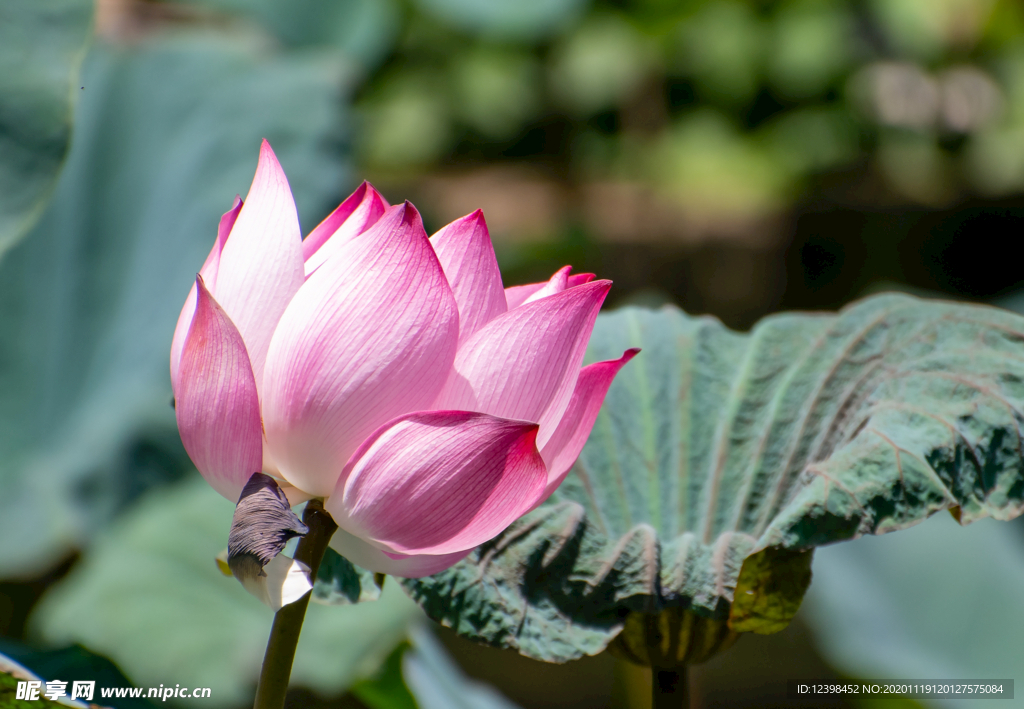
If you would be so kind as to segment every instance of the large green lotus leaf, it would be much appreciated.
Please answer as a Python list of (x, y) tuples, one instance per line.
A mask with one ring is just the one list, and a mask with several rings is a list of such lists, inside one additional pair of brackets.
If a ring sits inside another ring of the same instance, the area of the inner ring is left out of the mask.
[[(836, 669), (849, 676), (868, 678), (996, 679), (1021, 677), (1024, 672), (1024, 655), (1020, 652), (1024, 607), (1020, 602), (1024, 589), (1024, 517), (1009, 524), (986, 520), (961, 530), (948, 515), (938, 515), (915, 528), (899, 534), (865, 538), (817, 551), (815, 563), (815, 581), (808, 592), (800, 618), (814, 631), (817, 647)], [(981, 706), (947, 699), (937, 706)]]
[(379, 599), (384, 576), (379, 575), (355, 565), (329, 547), (325, 553), (318, 571), (311, 598), (315, 602), (325, 605), (345, 605)]
[[(211, 687), (211, 706), (236, 706), (251, 700), (274, 614), (218, 568), (214, 558), (226, 543), (234, 507), (198, 477), (179, 486), (154, 491), (96, 539), (72, 574), (45, 596), (30, 620), (31, 630), (52, 644), (77, 642), (110, 658), (139, 686), (173, 685)], [(373, 674), (421, 614), (396, 583), (388, 582), (376, 602), (341, 607), (309, 606), (292, 674), (293, 683), (328, 695), (342, 691), (355, 680)]]
[[(1024, 318), (1002, 310), (888, 295), (863, 300), (836, 314), (783, 314), (767, 318), (747, 334), (732, 333), (712, 318), (692, 318), (671, 307), (656, 311), (629, 308), (600, 316), (587, 354), (589, 361), (618, 357), (627, 346), (644, 348), (614, 382), (590, 438), (571, 474), (549, 501), (446, 572), (406, 584), (427, 614), (466, 636), (555, 662), (599, 652), (621, 631), (626, 614), (678, 607), (728, 621), (734, 630), (777, 631), (796, 610), (809, 577), (806, 557), (789, 553), (866, 534), (887, 532), (913, 525), (938, 510), (950, 507), (964, 524), (982, 517), (1013, 518), (1024, 506), (1021, 423), (1024, 400)], [(732, 605), (737, 584), (754, 598)], [(771, 574), (775, 557), (782, 573)], [(786, 582), (796, 573), (802, 584)]]
[(93, 4), (90, 0), (0, 0), (0, 257), (28, 230), (40, 215), (67, 154), (71, 136), (73, 105), (80, 89), (76, 79), (89, 34)]
[(273, 55), (225, 35), (182, 36), (123, 50), (97, 46), (84, 64), (74, 145), (50, 206), (32, 232), (0, 261), (0, 540), (0, 576), (35, 573), (77, 546), (144, 487), (129, 453), (141, 436), (171, 457), (183, 457), (170, 404), (168, 357), (170, 340), (183, 301), (215, 238), (218, 220), (238, 192), (245, 196), (254, 172), (262, 137), (270, 139), (286, 171), (307, 229), (343, 196), (345, 115), (345, 80), (333, 54)]

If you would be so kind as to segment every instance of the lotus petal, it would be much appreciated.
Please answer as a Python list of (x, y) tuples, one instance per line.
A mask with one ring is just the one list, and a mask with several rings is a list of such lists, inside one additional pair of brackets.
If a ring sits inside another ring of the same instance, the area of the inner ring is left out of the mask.
[(268, 346), (278, 320), (304, 279), (301, 239), (296, 209), (286, 177), (269, 144), (264, 140), (253, 183), (221, 253), (216, 285), (211, 291), (243, 337), (258, 387), (262, 387), (262, 374)]
[(533, 293), (523, 301), (523, 305), (527, 304), (548, 296), (564, 291), (568, 286), (568, 278), (571, 270), (571, 266), (566, 266), (556, 271), (549, 281)]
[(414, 207), (408, 203), (391, 208), (363, 237), (350, 240), (306, 281), (281, 319), (270, 346), (264, 380), (263, 403), (264, 428), (273, 461), (283, 478), (307, 492), (321, 497), (331, 493), (346, 462), (362, 441), (380, 425), (407, 411), (428, 408), (450, 373), (458, 338), (458, 307)]
[(548, 481), (544, 499), (556, 489), (575, 462), (588, 438), (608, 390), (618, 371), (640, 351), (636, 347), (626, 351), (619, 359), (599, 362), (588, 365), (581, 370), (571, 399), (557, 427), (541, 451), (548, 473)]
[(182, 351), (175, 411), (179, 430), (184, 447), (200, 472), (213, 488), (233, 502), (238, 500), (240, 492), (253, 473), (262, 470), (262, 439), (259, 404), (255, 381), (242, 338), (229, 317), (208, 292), (200, 275), (197, 279), (197, 300), (196, 311)]
[(440, 555), (466, 551), (496, 535), (535, 504), (545, 487), (548, 475), (536, 446), (537, 424), (509, 420), (474, 412), (456, 411), (431, 411), (407, 414), (378, 429), (353, 456), (325, 505), (340, 527), (387, 552), (404, 556), (420, 554)]
[(570, 275), (568, 277), (567, 287), (571, 288), (591, 282), (596, 276), (592, 273), (582, 273), (578, 274)]
[(440, 229), (430, 239), (458, 304), (460, 320), (460, 342), (464, 342), (485, 324), (506, 311), (505, 297), (498, 265), (482, 211), (478, 210)]
[(439, 409), (480, 411), (504, 418), (540, 422), (539, 445), (543, 446), (559, 421), (572, 394), (592, 327), (612, 282), (603, 280), (576, 287), (519, 307), (491, 321), (460, 347), (448, 382), (432, 408)]
[[(218, 236), (207, 258), (199, 272), (210, 290), (214, 287), (219, 269), (220, 257), (224, 245), (241, 209), (242, 201), (237, 194), (232, 208), (222, 216), (219, 223)], [(172, 341), (171, 352), (171, 370), (172, 392), (176, 390), (178, 373), (182, 348), (194, 314), (196, 298), (196, 288), (194, 282), (179, 317)]]
[(342, 244), (369, 229), (384, 213), (389, 206), (382, 196), (365, 180), (356, 191), (345, 200), (306, 237), (302, 244), (302, 250), (305, 263), (305, 272), (306, 278), (339, 249)]
[(256, 567), (250, 566), (235, 575), (247, 591), (276, 612), (284, 606), (299, 600), (312, 589), (309, 566), (284, 554), (279, 554), (258, 572)]
[(438, 555), (404, 555), (388, 554), (340, 528), (335, 531), (329, 545), (351, 562), (365, 569), (404, 578), (419, 578), (443, 571), (467, 556), (471, 550)]
[[(505, 293), (507, 309), (511, 310), (521, 305), (535, 293), (549, 284), (550, 280), (548, 281), (509, 287), (505, 289)], [(566, 288), (571, 288), (588, 283), (595, 278), (595, 274), (589, 273), (583, 273), (568, 276)]]

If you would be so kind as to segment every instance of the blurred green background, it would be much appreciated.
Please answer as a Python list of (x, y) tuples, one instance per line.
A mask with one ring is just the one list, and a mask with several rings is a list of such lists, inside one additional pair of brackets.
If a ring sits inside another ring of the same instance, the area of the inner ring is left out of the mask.
[[(364, 178), (391, 200), (412, 199), (431, 231), (479, 207), (487, 218), (507, 285), (544, 279), (565, 263), (616, 281), (608, 305), (673, 303), (742, 329), (777, 309), (830, 309), (886, 288), (1021, 307), (1024, 274), (1012, 252), (1024, 220), (1024, 5), (1014, 0), (123, 0), (0, 0), (0, 649), (42, 673), (122, 672), (141, 686), (178, 683), (214, 687), (212, 706), (244, 707), (253, 688), (271, 614), (216, 571), (211, 559), (226, 543), (231, 507), (198, 479), (176, 437), (166, 357), (178, 310), (215, 235), (217, 217), (249, 186), (261, 137), (270, 139), (288, 175), (307, 232)], [(944, 515), (905, 533), (818, 550), (809, 600), (793, 625), (775, 637), (751, 637), (693, 673), (696, 707), (826, 706), (785, 696), (787, 678), (1012, 678), (1024, 665), (1019, 639), (1024, 622), (1024, 527), (983, 522), (961, 531)], [(543, 665), (500, 650), (477, 648), (441, 629), (439, 646), (419, 629), (419, 614), (392, 583), (380, 602), (313, 610), (300, 647), (292, 705), (314, 707), (645, 707), (644, 677), (604, 655), (563, 666)], [(916, 706), (909, 702), (851, 698), (828, 706)]]

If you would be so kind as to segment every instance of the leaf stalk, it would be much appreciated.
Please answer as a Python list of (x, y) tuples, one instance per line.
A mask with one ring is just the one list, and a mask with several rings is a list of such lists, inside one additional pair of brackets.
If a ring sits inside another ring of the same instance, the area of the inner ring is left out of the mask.
[(686, 665), (681, 665), (671, 669), (652, 667), (652, 709), (689, 709), (690, 703), (688, 680), (688, 669)]

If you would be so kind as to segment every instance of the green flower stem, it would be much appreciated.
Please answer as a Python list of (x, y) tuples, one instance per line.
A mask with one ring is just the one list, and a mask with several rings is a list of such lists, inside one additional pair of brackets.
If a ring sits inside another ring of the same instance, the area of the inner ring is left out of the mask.
[(652, 709), (689, 709), (689, 690), (687, 678), (687, 667), (684, 665), (671, 669), (652, 667)]
[[(269, 638), (255, 698), (254, 709), (283, 709), (292, 666), (304, 618), (311, 594), (307, 593), (301, 599), (283, 607), (276, 613)], [(307, 503), (302, 520), (309, 528), (309, 532), (299, 541), (294, 558), (310, 567), (311, 580), (315, 577), (329, 542), (337, 526), (330, 514), (324, 510), (322, 502), (314, 499)]]

